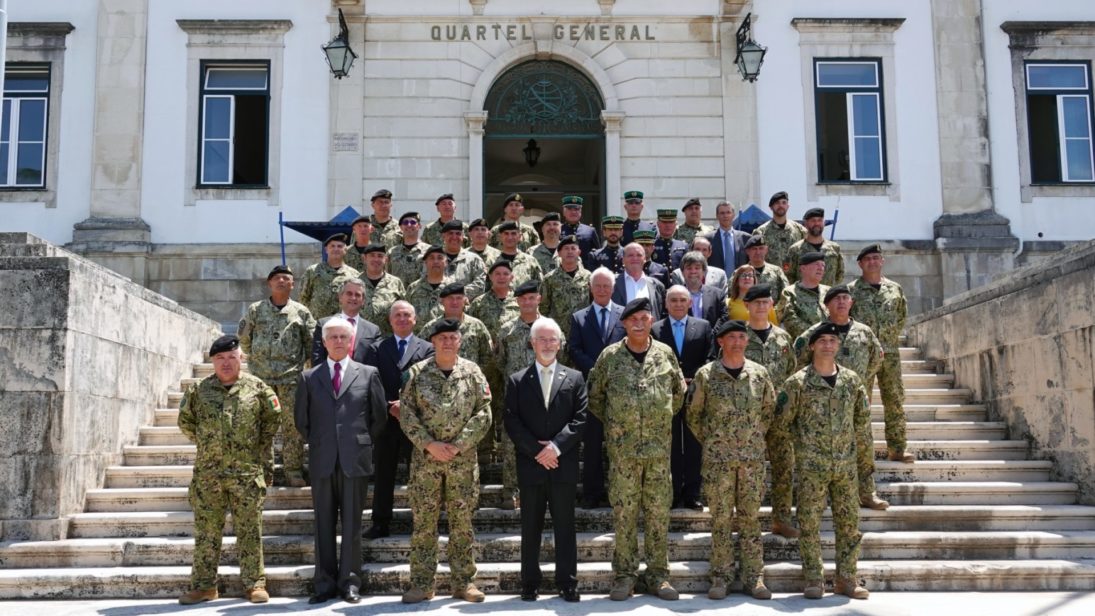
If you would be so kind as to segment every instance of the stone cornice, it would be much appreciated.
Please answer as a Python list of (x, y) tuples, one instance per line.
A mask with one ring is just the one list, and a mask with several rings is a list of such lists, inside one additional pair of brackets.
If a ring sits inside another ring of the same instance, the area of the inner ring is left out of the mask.
[(1002, 30), (1012, 36), (1026, 34), (1045, 34), (1050, 33), (1054, 34), (1061, 33), (1077, 34), (1084, 33), (1090, 34), (1095, 32), (1095, 22), (1089, 21), (1006, 21), (999, 26)]
[(8, 22), (8, 36), (59, 36), (63, 37), (72, 32), (75, 28), (73, 24), (69, 22)]
[(796, 17), (791, 20), (791, 25), (800, 32), (855, 31), (894, 32), (905, 22), (905, 18), (846, 18), (824, 17)]
[(292, 20), (274, 19), (242, 20), (231, 19), (227, 20), (202, 20), (178, 19), (176, 21), (180, 28), (191, 35), (198, 34), (232, 36), (266, 34), (283, 34), (293, 27)]

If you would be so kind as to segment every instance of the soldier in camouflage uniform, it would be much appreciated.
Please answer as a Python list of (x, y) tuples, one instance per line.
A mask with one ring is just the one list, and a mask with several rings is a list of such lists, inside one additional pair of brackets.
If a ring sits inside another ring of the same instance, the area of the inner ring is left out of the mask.
[(539, 282), (543, 279), (543, 273), (537, 260), (529, 254), (519, 250), (520, 230), (517, 224), (511, 221), (505, 221), (495, 227), (501, 240), (500, 254), (497, 260), (510, 260), (513, 278), (511, 283), (515, 288), (528, 281)]
[(350, 238), (352, 241), (348, 247), (344, 258), (344, 262), (351, 267), (359, 271), (363, 271), (365, 267), (364, 260), (364, 254), (371, 242), (372, 228), (373, 230), (371, 219), (367, 216), (358, 216), (351, 224), (351, 231)]
[[(444, 225), (450, 221), (455, 219), (455, 211), (456, 211), (454, 199), (452, 193), (446, 193), (437, 198), (435, 203), (440, 217), (426, 226), (422, 233), (421, 239), (428, 244), (442, 246), (441, 230)], [(463, 231), (466, 237), (469, 229), (467, 224), (463, 224)]]
[(402, 241), (388, 250), (388, 272), (396, 276), (406, 288), (421, 276), (424, 270), (422, 258), (430, 244), (418, 240), (420, 224), (419, 215), (415, 212), (406, 212), (399, 218), (399, 225), (402, 230)]
[(800, 223), (787, 217), (789, 206), (789, 197), (787, 191), (779, 191), (770, 198), (769, 206), (773, 215), (771, 220), (761, 225), (753, 233), (762, 237), (769, 249), (766, 258), (767, 262), (781, 269), (786, 261), (790, 246), (806, 237), (807, 229)]
[(338, 294), (342, 284), (347, 280), (358, 278), (361, 272), (344, 263), (348, 240), (345, 234), (337, 233), (324, 240), (324, 248), (327, 254), (327, 261), (314, 264), (307, 268), (302, 279), (302, 287), (299, 301), (306, 306), (316, 320), (335, 314), (339, 311)]
[(560, 268), (547, 275), (541, 286), (542, 299), (540, 305), (541, 313), (557, 322), (563, 331), (564, 341), (569, 337), (570, 318), (573, 313), (589, 305), (590, 301), (590, 272), (582, 266), (581, 251), (575, 236), (569, 236), (560, 241), (559, 250), (561, 261)]
[(386, 272), (387, 252), (381, 244), (372, 244), (364, 251), (365, 269), (360, 275), (365, 287), (365, 300), (360, 312), (361, 316), (379, 327), (383, 335), (391, 335), (392, 331), (388, 317), (392, 305), (406, 294), (404, 283), (395, 276)]
[(805, 238), (793, 244), (788, 249), (782, 267), (790, 283), (798, 281), (798, 267), (803, 256), (808, 253), (815, 252), (820, 252), (824, 257), (826, 267), (822, 284), (830, 286), (842, 283), (844, 276), (844, 264), (839, 244), (830, 240), (826, 240), (823, 235), (825, 225), (824, 210), (820, 208), (812, 208), (806, 212), (804, 219), (807, 234)]
[(238, 325), (238, 334), (242, 351), (247, 355), (250, 371), (273, 389), (285, 406), (281, 419), (281, 452), (286, 483), (293, 488), (307, 486), (303, 476), (304, 444), (293, 423), (293, 406), (295, 399), (297, 376), (306, 366), (312, 349), (312, 333), (316, 326), (316, 321), (304, 305), (290, 299), (294, 280), (292, 271), (286, 266), (280, 265), (272, 269), (266, 280), (272, 294), (269, 298), (250, 305)]
[(859, 599), (866, 599), (869, 592), (857, 584), (856, 569), (862, 535), (858, 528), (859, 517), (856, 475), (857, 438), (855, 426), (869, 421), (870, 410), (862, 380), (852, 370), (838, 366), (835, 360), (840, 346), (840, 337), (835, 325), (827, 324), (814, 331), (809, 342), (813, 355), (813, 362), (787, 379), (777, 400), (776, 423), (791, 431), (795, 439), (798, 515), (801, 532), (799, 543), (807, 599), (820, 599), (823, 595), (823, 570), (820, 540), (820, 528), (827, 495), (830, 501), (836, 540), (836, 575), (835, 592)]
[(401, 231), (397, 222), (391, 215), (391, 203), (392, 193), (386, 189), (380, 189), (371, 198), (371, 205), (375, 213), (369, 217), (373, 227), (370, 243), (379, 243), (390, 249), (402, 242)]
[(825, 272), (824, 256), (820, 253), (808, 253), (803, 256), (799, 267), (800, 280), (784, 289), (776, 307), (776, 312), (780, 325), (795, 339), (813, 324), (821, 322), (828, 316), (822, 300), (829, 287), (819, 283)]
[[(519, 307), (511, 289), (512, 270), (508, 261), (500, 260), (491, 265), (488, 274), (491, 285), (491, 289), (470, 303), (467, 314), (481, 320), (491, 334), (494, 348), (498, 348), (500, 331), (504, 324), (518, 316)], [(500, 452), (499, 445), (502, 438), (502, 415), (504, 403), (503, 395), (492, 398), (492, 420), (494, 428), (488, 438), (484, 438), (480, 443), (480, 455), (490, 459)], [(504, 383), (504, 376), (495, 362), (484, 373), (493, 391), (501, 391)]]
[(486, 268), (490, 267), (501, 253), (499, 249), (489, 245), (491, 234), (490, 228), (484, 219), (478, 218), (469, 223), (467, 233), (469, 240), (467, 247), (469, 251), (482, 259)]
[(418, 320), (415, 330), (416, 335), (421, 335), (424, 330), (423, 326), (443, 313), (439, 301), (439, 293), (442, 286), (449, 281), (445, 274), (447, 259), (441, 247), (431, 246), (424, 254), (425, 274), (411, 285), (407, 290), (405, 298), (415, 309)]
[(780, 297), (784, 288), (790, 284), (781, 267), (767, 262), (769, 249), (764, 236), (755, 233), (745, 242), (745, 252), (748, 258), (748, 265), (754, 268), (757, 275), (757, 282), (770, 285), (774, 297)]
[(599, 267), (605, 267), (617, 275), (623, 271), (621, 239), (624, 219), (618, 216), (607, 216), (602, 219), (602, 233), (605, 239), (604, 246), (595, 250), (590, 254), (591, 271)]
[(715, 228), (702, 222), (702, 205), (698, 198), (692, 197), (682, 207), (682, 211), (685, 216), (685, 222), (676, 228), (673, 237), (681, 241), (691, 249), (692, 243), (695, 237), (700, 236), (707, 236), (714, 232)]
[(673, 415), (683, 406), (685, 381), (673, 350), (652, 338), (650, 332), (653, 321), (652, 304), (648, 298), (638, 298), (628, 303), (620, 316), (628, 337), (605, 348), (590, 371), (589, 386), (589, 409), (604, 425), (606, 447), (609, 459), (609, 492), (616, 538), (612, 567), (615, 579), (609, 598), (616, 601), (625, 600), (633, 594), (638, 576), (639, 563), (637, 529), (640, 516), (644, 524), (644, 548), (647, 564), (645, 585), (647, 590), (665, 600), (676, 600), (679, 595), (669, 581), (667, 540), (672, 493), (670, 462)]
[(465, 313), (467, 301), (463, 285), (459, 283), (448, 283), (439, 290), (439, 298), (442, 309), (442, 315), (424, 324), (421, 331), (430, 332), (439, 320), (448, 319), (458, 322), (462, 341), (459, 353), (461, 357), (475, 363), (486, 374), (496, 369), (497, 362), (491, 333), (481, 321)]
[(411, 370), (400, 396), (400, 422), (413, 450), (408, 487), (408, 498), (413, 515), (410, 561), (410, 586), (401, 598), (404, 603), (417, 603), (433, 597), (437, 560), (437, 527), (442, 504), (447, 511), (449, 534), (447, 551), (454, 597), (475, 602), (484, 601), (484, 594), (475, 587), (474, 536), (472, 517), (478, 505), (479, 487), (478, 443), (490, 429), (490, 409), (491, 391), (483, 374), (477, 366), (457, 354), (462, 345), (458, 321), (443, 319), (435, 325), (430, 337), (436, 355), (417, 364)]
[[(863, 379), (865, 385), (873, 380), (882, 363), (882, 347), (870, 328), (850, 318), (853, 300), (846, 285), (833, 286), (826, 294), (824, 300), (829, 315), (826, 320), (809, 328), (795, 340), (794, 346), (800, 368), (811, 363), (812, 357), (808, 342), (814, 331), (829, 323), (835, 325), (841, 339), (841, 348), (836, 358), (837, 364), (853, 371)], [(874, 471), (874, 451), (871, 424), (868, 416), (866, 423), (857, 426), (857, 470), (860, 502), (862, 506), (884, 511), (890, 505), (886, 501), (879, 499), (875, 492)]]
[(557, 252), (561, 237), (562, 223), (560, 213), (552, 212), (545, 215), (542, 220), (541, 229), (543, 236), (543, 241), (527, 252), (539, 263), (543, 277), (547, 275), (559, 267), (559, 256)]
[[(745, 294), (743, 300), (749, 313), (747, 325), (748, 342), (744, 357), (765, 367), (775, 387), (780, 388), (782, 384), (797, 368), (792, 338), (785, 330), (770, 323), (768, 316), (774, 304), (772, 290), (769, 285), (763, 283), (752, 286)], [(791, 513), (793, 484), (794, 450), (791, 435), (773, 424), (764, 436), (771, 473), (772, 532), (788, 538), (797, 538), (800, 532), (793, 526)]]
[(501, 223), (512, 222), (518, 225), (519, 235), (517, 250), (524, 252), (528, 251), (539, 243), (540, 239), (534, 227), (520, 221), (525, 209), (522, 196), (518, 193), (511, 193), (505, 197), (503, 205), (503, 221), (492, 228), (490, 245), (500, 249), (504, 246), (500, 238)]
[(771, 599), (771, 593), (763, 582), (763, 552), (759, 514), (765, 484), (764, 439), (772, 423), (775, 400), (775, 392), (767, 370), (761, 365), (747, 359), (744, 353), (749, 342), (746, 324), (741, 321), (727, 321), (714, 333), (723, 357), (700, 368), (690, 386), (686, 415), (688, 426), (702, 446), (703, 484), (712, 519), (712, 540), (709, 599), (726, 598), (728, 584), (734, 579), (734, 562), (732, 528), (736, 517), (740, 540), (741, 579), (745, 592), (758, 599)]
[(448, 280), (461, 283), (465, 285), (468, 298), (473, 300), (486, 290), (486, 266), (481, 258), (469, 250), (462, 247), (464, 239), (462, 228), (463, 223), (457, 219), (443, 225), (442, 234), (443, 249), (447, 260), (445, 275)]
[[(884, 352), (882, 365), (877, 376), (878, 384), (884, 409), (885, 431), (889, 460), (913, 463), (916, 456), (906, 451), (906, 422), (904, 408), (904, 389), (902, 380), (899, 341), (907, 316), (907, 301), (900, 285), (882, 275), (884, 259), (881, 248), (878, 244), (872, 244), (861, 250), (856, 258), (863, 275), (848, 285), (854, 300), (851, 313), (854, 318), (870, 327), (880, 341)], [(873, 382), (868, 382), (866, 386), (869, 393), (873, 391)]]
[(217, 571), (226, 512), (232, 512), (241, 577), (247, 598), (256, 604), (268, 601), (263, 564), (261, 518), (267, 485), (265, 467), (274, 436), (280, 424), (281, 407), (276, 393), (256, 376), (241, 372), (242, 355), (237, 337), (229, 334), (214, 341), (209, 350), (215, 373), (185, 391), (179, 410), (178, 425), (183, 434), (198, 446), (189, 493), (189, 501), (194, 514), (194, 551), (190, 591), (178, 599), (181, 604), (191, 604), (218, 598)]

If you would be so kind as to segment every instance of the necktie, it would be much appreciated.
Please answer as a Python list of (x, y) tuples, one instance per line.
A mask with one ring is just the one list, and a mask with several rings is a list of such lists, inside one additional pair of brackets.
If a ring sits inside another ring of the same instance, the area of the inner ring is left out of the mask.
[(398, 341), (397, 348), (398, 356), (401, 361), (403, 357), (406, 349), (407, 342), (404, 338)]
[(337, 362), (334, 365), (334, 374), (332, 378), (334, 390), (336, 397), (340, 389), (341, 383), (341, 364)]
[(703, 315), (702, 310), (702, 293), (695, 293), (691, 295), (692, 303), (692, 316), (698, 318), (702, 318)]
[(673, 332), (678, 355), (679, 355), (683, 352), (684, 332), (684, 325), (683, 321), (673, 321)]
[(350, 324), (354, 329), (354, 333), (351, 338), (350, 346), (351, 352), (351, 356), (353, 353), (353, 349), (355, 345), (356, 339), (356, 319), (351, 317), (346, 318)]
[(732, 243), (729, 231), (722, 230), (723, 265), (723, 267), (729, 279), (732, 275), (734, 270), (734, 254), (731, 247)]
[(599, 326), (601, 331), (602, 337), (606, 336), (608, 332), (606, 331), (607, 313), (607, 308), (601, 306), (600, 311), (600, 324)]
[(541, 387), (545, 405), (545, 407), (548, 405), (552, 381), (552, 371), (550, 366), (546, 367), (541, 367), (540, 374)]

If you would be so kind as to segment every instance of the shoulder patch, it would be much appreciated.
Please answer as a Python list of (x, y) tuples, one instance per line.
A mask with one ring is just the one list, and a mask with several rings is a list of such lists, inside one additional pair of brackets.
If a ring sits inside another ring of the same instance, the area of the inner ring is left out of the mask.
[(276, 393), (271, 392), (268, 397), (268, 401), (271, 407), (271, 410), (275, 412), (280, 413), (282, 410), (279, 399)]

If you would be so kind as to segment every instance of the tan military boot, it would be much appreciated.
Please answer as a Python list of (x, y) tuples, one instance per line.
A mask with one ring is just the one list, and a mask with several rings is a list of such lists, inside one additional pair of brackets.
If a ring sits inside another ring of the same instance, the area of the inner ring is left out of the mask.
[(888, 449), (888, 460), (893, 461), (897, 461), (909, 464), (915, 463), (916, 456), (904, 450), (890, 448), (892, 449)]
[(818, 581), (819, 582), (809, 582), (808, 581), (803, 593), (805, 598), (814, 600), (822, 598), (824, 593), (822, 582)]
[(800, 535), (800, 531), (788, 523), (784, 523), (779, 521), (773, 521), (772, 526), (772, 533), (777, 534), (789, 539), (797, 539)]
[(886, 510), (890, 507), (890, 503), (887, 501), (879, 498), (876, 493), (873, 493), (867, 497), (860, 497), (860, 503), (861, 507), (868, 508), (874, 510)]
[(477, 588), (474, 583), (470, 583), (463, 587), (453, 591), (452, 598), (461, 599), (470, 602), (477, 603), (485, 601), (485, 594)]
[(727, 583), (724, 578), (713, 578), (707, 594), (707, 597), (712, 600), (721, 600), (726, 598), (728, 592)]
[(290, 487), (305, 487), (308, 485), (303, 476), (302, 471), (287, 471), (285, 477), (286, 485)]
[(609, 598), (614, 601), (623, 601), (633, 596), (635, 581), (628, 578), (616, 580), (610, 591)]
[(405, 604), (412, 604), (421, 602), (432, 599), (434, 596), (434, 592), (432, 589), (427, 591), (417, 587), (412, 587), (403, 593), (401, 601)]
[(218, 599), (219, 595), (217, 588), (212, 588), (203, 590), (192, 590), (178, 598), (178, 602), (183, 605), (190, 605)]
[(259, 587), (255, 587), (245, 591), (245, 597), (252, 603), (267, 603), (269, 600), (269, 594), (265, 588)]
[(754, 599), (763, 600), (770, 600), (772, 596), (771, 591), (766, 586), (762, 577), (758, 577), (752, 586), (745, 585), (745, 589), (746, 593), (751, 595)]
[(679, 599), (679, 592), (671, 585), (669, 581), (661, 581), (658, 585), (653, 594), (663, 600), (671, 601), (675, 601)]
[(857, 581), (853, 578), (842, 578), (838, 577), (835, 581), (834, 586), (834, 593), (844, 595), (854, 599), (864, 600), (868, 598), (870, 593), (866, 588), (858, 585)]

